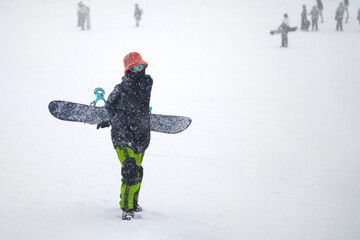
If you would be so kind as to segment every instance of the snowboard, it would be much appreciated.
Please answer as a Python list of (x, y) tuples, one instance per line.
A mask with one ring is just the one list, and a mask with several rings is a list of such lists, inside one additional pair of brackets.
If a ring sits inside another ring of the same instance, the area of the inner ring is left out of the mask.
[(280, 34), (281, 32), (282, 31), (278, 29), (276, 30), (271, 30), (270, 33), (271, 35)]
[[(278, 30), (274, 30), (270, 31), (270, 34), (272, 35), (279, 34), (280, 34), (284, 31), (280, 28), (276, 29)], [(297, 29), (297, 27), (290, 27), (287, 29), (287, 33), (288, 32), (296, 31)]]
[[(91, 124), (98, 124), (104, 121), (110, 121), (110, 117), (108, 111), (105, 107), (99, 107), (65, 101), (51, 101), (48, 107), (50, 112), (55, 118), (66, 121), (79, 122)], [(173, 134), (179, 133), (185, 130), (191, 123), (191, 118), (182, 116), (176, 116), (156, 114), (150, 114), (150, 130), (153, 131), (162, 133)]]

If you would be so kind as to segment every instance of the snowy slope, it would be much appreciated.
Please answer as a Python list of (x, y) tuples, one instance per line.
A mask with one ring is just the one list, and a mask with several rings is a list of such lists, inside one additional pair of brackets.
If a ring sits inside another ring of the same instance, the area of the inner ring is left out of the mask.
[[(360, 81), (360, 26), (355, 18), (360, 0), (350, 2), (350, 21), (341, 33), (335, 31), (334, 13), (339, 1), (324, 0), (324, 24), (319, 24), (320, 32), (297, 32), (289, 34), (289, 49), (280, 49), (280, 36), (270, 36), (269, 31), (278, 27), (285, 12), (289, 13), (291, 25), (299, 26), (301, 7), (305, 2), (309, 10), (314, 1), (261, 0), (257, 1), (215, 0), (168, 1), (162, 0), (138, 1), (145, 13), (138, 29), (132, 16), (135, 1), (91, 0), (83, 1), (91, 7), (92, 31), (81, 32), (76, 26), (76, 0), (1, 0), (0, 5), (0, 77), (3, 102), (0, 129), (0, 239), (12, 240), (35, 239), (272, 239), (360, 239), (360, 227), (360, 150)], [(175, 135), (152, 133), (152, 140), (143, 163), (145, 172), (140, 198), (144, 210), (134, 221), (123, 222), (118, 204), (120, 187), (120, 165), (111, 143), (109, 129), (96, 130), (94, 126), (60, 121), (50, 115), (46, 107), (52, 99), (88, 103), (94, 100), (93, 89), (103, 86), (107, 95), (123, 76), (122, 58), (131, 51), (138, 51), (149, 64), (148, 72), (154, 79), (151, 104), (155, 113), (191, 116), (193, 123), (185, 132)]]

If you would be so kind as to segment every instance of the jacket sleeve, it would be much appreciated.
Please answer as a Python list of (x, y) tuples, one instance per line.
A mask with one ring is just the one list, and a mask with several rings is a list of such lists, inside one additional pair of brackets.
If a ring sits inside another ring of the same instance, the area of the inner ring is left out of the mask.
[(121, 94), (121, 85), (123, 84), (117, 84), (114, 89), (110, 94), (107, 100), (106, 108), (110, 110), (115, 110), (116, 108), (116, 103), (120, 100)]

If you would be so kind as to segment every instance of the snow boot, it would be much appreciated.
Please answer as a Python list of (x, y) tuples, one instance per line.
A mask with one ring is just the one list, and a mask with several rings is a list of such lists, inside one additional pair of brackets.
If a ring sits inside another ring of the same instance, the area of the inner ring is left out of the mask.
[(122, 220), (132, 220), (134, 217), (134, 212), (132, 211), (127, 211), (123, 210), (122, 215)]
[(136, 212), (141, 212), (143, 210), (141, 206), (139, 205), (137, 205), (134, 210)]

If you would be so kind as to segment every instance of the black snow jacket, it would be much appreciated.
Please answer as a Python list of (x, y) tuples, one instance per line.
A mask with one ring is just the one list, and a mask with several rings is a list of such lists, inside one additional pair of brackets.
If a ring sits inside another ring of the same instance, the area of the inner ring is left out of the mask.
[(149, 105), (153, 81), (151, 77), (145, 74), (145, 70), (136, 73), (129, 71), (127, 73), (122, 79), (121, 83), (115, 86), (115, 88), (109, 95), (106, 106), (110, 114), (111, 134), (114, 147), (118, 146), (129, 147), (137, 154), (145, 152), (150, 142), (150, 116)]

